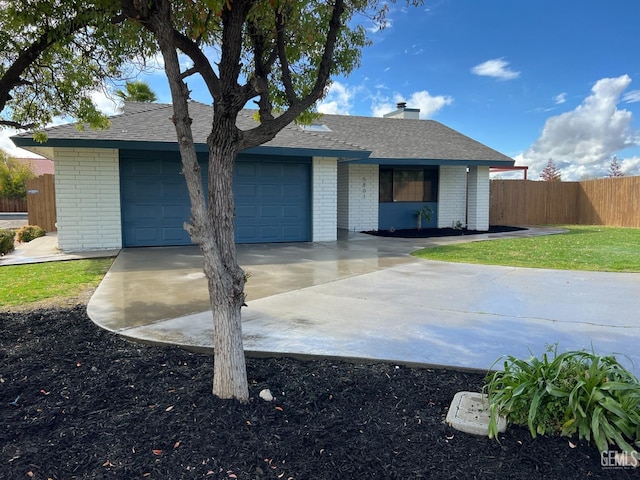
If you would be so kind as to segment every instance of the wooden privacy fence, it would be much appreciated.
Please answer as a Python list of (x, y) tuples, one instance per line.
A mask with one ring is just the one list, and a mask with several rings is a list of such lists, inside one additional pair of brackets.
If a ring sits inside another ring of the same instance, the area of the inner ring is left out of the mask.
[(56, 225), (56, 207), (55, 198), (54, 175), (47, 174), (27, 181), (27, 201), (28, 221), (29, 225), (35, 225), (39, 226), (48, 232), (57, 231)]
[(555, 182), (520, 180), (492, 180), (490, 188), (490, 225), (538, 225), (553, 224), (598, 225), (640, 228), (640, 176), (611, 178), (574, 182)]
[(0, 212), (6, 213), (27, 212), (27, 201), (24, 199), (4, 198), (0, 198)]

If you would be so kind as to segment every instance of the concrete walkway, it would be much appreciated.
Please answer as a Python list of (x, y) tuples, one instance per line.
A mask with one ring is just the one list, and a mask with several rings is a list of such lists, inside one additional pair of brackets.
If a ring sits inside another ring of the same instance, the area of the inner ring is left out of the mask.
[(48, 232), (45, 236), (37, 238), (27, 243), (15, 243), (15, 250), (4, 256), (0, 257), (0, 266), (7, 265), (15, 265), (37, 263), (95, 258), (113, 257), (117, 255), (120, 250), (110, 250), (94, 251), (71, 253), (64, 253), (58, 249), (58, 241), (56, 232)]
[[(602, 354), (616, 353), (636, 374), (640, 373), (640, 317), (637, 311), (637, 299), (640, 292), (640, 274), (628, 274), (564, 271), (456, 264), (419, 260), (408, 254), (417, 248), (456, 242), (557, 233), (552, 229), (533, 229), (517, 233), (428, 239), (392, 239), (349, 233), (336, 242), (237, 246), (239, 263), (251, 276), (247, 285), (248, 307), (243, 310), (243, 331), (246, 351), (370, 358), (487, 369), (502, 355), (528, 356), (541, 354), (548, 345), (558, 342), (560, 351), (587, 348)], [(206, 350), (212, 348), (212, 323), (200, 253), (196, 247), (123, 249), (88, 305), (89, 317), (103, 327), (129, 337), (145, 341), (173, 343)]]

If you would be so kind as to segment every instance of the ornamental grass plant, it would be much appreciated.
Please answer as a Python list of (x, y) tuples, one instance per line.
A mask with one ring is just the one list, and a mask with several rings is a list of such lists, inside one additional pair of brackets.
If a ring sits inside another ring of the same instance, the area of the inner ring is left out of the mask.
[(573, 436), (593, 442), (600, 452), (607, 451), (611, 444), (626, 452), (640, 451), (640, 383), (636, 377), (621, 365), (614, 356), (602, 356), (586, 351), (570, 351), (558, 354), (556, 345), (550, 347), (540, 358), (533, 356), (524, 360), (508, 355), (503, 362), (503, 370), (488, 374), (483, 391), (488, 395), (491, 417), (489, 428), (489, 437), (497, 437), (496, 416), (505, 415), (510, 423), (528, 426), (533, 438), (540, 434), (559, 434), (565, 436)]

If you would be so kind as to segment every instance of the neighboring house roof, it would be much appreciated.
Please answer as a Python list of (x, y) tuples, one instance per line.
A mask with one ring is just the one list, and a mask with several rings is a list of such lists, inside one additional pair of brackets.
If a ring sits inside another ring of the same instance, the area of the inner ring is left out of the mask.
[(18, 158), (14, 159), (21, 163), (29, 165), (33, 173), (37, 176), (48, 174), (54, 175), (54, 163), (52, 160), (44, 158)]
[[(287, 155), (302, 155), (335, 156), (354, 163), (387, 164), (391, 163), (414, 164), (467, 164), (501, 166), (513, 165), (514, 160), (436, 121), (335, 115), (323, 115), (316, 123), (320, 128), (307, 129), (291, 124), (278, 133), (274, 139), (257, 148), (249, 150), (249, 153), (277, 153)], [(85, 147), (155, 149), (177, 148), (175, 129), (170, 119), (173, 114), (172, 104), (126, 102), (124, 113), (111, 117), (111, 127), (105, 130), (77, 129), (75, 124), (57, 126), (47, 129), (48, 140), (43, 146), (80, 146)], [(212, 107), (198, 102), (190, 102), (194, 140), (201, 150), (206, 150), (206, 139), (210, 132)], [(238, 127), (242, 129), (255, 128), (254, 110), (242, 110), (238, 118)], [(29, 132), (12, 137), (15, 144), (22, 147), (36, 147), (41, 145), (34, 142)]]

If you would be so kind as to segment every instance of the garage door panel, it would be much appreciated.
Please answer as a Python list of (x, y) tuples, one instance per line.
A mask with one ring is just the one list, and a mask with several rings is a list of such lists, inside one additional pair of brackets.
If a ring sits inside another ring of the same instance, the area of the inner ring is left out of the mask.
[(257, 213), (258, 207), (254, 205), (248, 206), (236, 206), (236, 222), (240, 224), (247, 223), (243, 220), (257, 217)]
[(185, 193), (187, 193), (186, 183), (183, 178), (182, 182), (164, 180), (159, 182), (155, 187), (160, 194), (164, 199), (176, 198), (182, 201), (184, 197)]
[(136, 205), (130, 209), (133, 216), (140, 220), (148, 219), (149, 220), (153, 220), (157, 219), (158, 215), (158, 207), (154, 205), (155, 206), (149, 205)]
[(282, 197), (285, 199), (290, 199), (295, 200), (299, 198), (303, 194), (302, 190), (299, 185), (286, 185), (282, 187)]
[(180, 220), (185, 218), (185, 214), (188, 215), (185, 211), (185, 205), (168, 205), (162, 207), (161, 212), (161, 218), (174, 219)]
[(162, 231), (162, 238), (167, 241), (181, 241), (184, 234), (184, 228), (163, 228)]
[[(280, 189), (280, 185), (268, 184), (256, 185), (259, 192), (259, 196), (265, 201), (275, 201), (273, 202), (279, 201), (281, 196)], [(255, 201), (253, 198), (251, 201)]]
[(156, 239), (157, 235), (157, 229), (153, 228), (135, 227), (133, 231), (135, 238), (141, 241), (151, 241)]
[(299, 236), (303, 232), (301, 232), (299, 227), (295, 226), (288, 226), (290, 227), (285, 226), (284, 228), (283, 226), (283, 235), (287, 238), (294, 238)]
[(274, 178), (279, 178), (283, 176), (283, 167), (279, 164), (273, 164), (269, 163), (263, 165), (260, 172), (260, 176), (267, 179)]
[(235, 166), (235, 171), (237, 175), (245, 177), (256, 177), (258, 169), (256, 164), (252, 163), (244, 162), (238, 162)]
[(235, 203), (238, 204), (242, 203), (244, 200), (248, 201), (253, 202), (253, 198), (257, 195), (257, 185), (249, 185), (245, 184), (243, 185), (238, 185), (235, 189), (236, 193), (235, 198)]
[[(266, 160), (260, 161), (242, 159), (236, 162), (234, 170), (234, 200), (236, 208), (236, 227), (235, 234), (237, 243), (285, 242), (308, 241), (311, 235), (310, 206), (311, 165), (310, 159), (302, 159), (275, 161)], [(186, 245), (192, 243), (182, 224), (190, 219), (190, 204), (184, 177), (180, 174), (181, 164), (177, 153), (167, 152), (145, 152), (123, 151), (121, 155), (121, 193), (124, 246)], [(204, 168), (206, 159), (202, 158), (201, 163)]]
[(260, 208), (260, 216), (264, 219), (275, 219), (279, 217), (280, 216), (281, 208), (278, 206), (264, 206)]
[(263, 226), (258, 229), (259, 233), (258, 236), (265, 242), (272, 242), (280, 239), (281, 235), (280, 228), (276, 226)]
[(299, 206), (290, 206), (288, 207), (282, 207), (281, 210), (281, 216), (284, 218), (297, 220), (302, 218), (303, 214)]
[(157, 190), (158, 186), (157, 182), (151, 182), (137, 181), (129, 185), (128, 184), (126, 193), (130, 195), (132, 198), (139, 199), (146, 199), (153, 198), (158, 196)]

